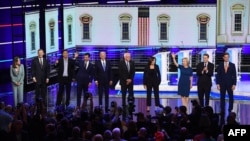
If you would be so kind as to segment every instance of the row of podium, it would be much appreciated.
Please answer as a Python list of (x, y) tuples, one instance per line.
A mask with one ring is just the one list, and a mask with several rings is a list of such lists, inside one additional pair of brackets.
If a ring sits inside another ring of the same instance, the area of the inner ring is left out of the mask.
[[(169, 78), (168, 76), (170, 63), (169, 58), (171, 58), (171, 52), (169, 51), (165, 51), (167, 52), (161, 52), (154, 55), (155, 58), (156, 56), (156, 64), (158, 64), (161, 72), (161, 81), (162, 79), (161, 85), (168, 85), (169, 83)], [(240, 72), (241, 58), (241, 48), (229, 48), (225, 51), (230, 54), (230, 62), (231, 62), (235, 63), (236, 71), (238, 79), (239, 81), (240, 77), (240, 76), (238, 72)], [(191, 65), (192, 59), (192, 51), (194, 50), (182, 50), (176, 53), (177, 56), (178, 54), (178, 64), (181, 64), (182, 62), (182, 58), (184, 58), (185, 57), (189, 59)], [(216, 52), (215, 54), (216, 49), (204, 49), (199, 52), (199, 54), (202, 56), (206, 53), (207, 54), (209, 55), (209, 62), (215, 64)], [(178, 69), (178, 79), (180, 75), (180, 72)], [(202, 57), (201, 58), (200, 62), (204, 61), (203, 60), (203, 57)]]

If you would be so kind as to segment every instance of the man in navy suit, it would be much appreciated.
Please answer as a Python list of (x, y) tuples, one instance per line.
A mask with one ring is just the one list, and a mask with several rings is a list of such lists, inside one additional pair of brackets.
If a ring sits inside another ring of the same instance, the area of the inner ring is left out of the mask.
[(102, 101), (103, 93), (105, 94), (105, 110), (106, 114), (108, 112), (109, 104), (109, 86), (113, 85), (112, 84), (112, 71), (111, 64), (109, 60), (106, 60), (106, 52), (102, 51), (100, 53), (100, 60), (97, 60), (95, 63), (95, 83), (98, 87), (99, 103), (100, 107), (102, 105)]
[[(208, 54), (204, 54), (203, 57), (203, 62), (200, 62), (197, 66), (197, 70), (198, 82), (197, 80), (198, 94), (199, 102), (201, 107), (208, 106), (209, 106), (210, 92), (211, 92), (212, 82), (211, 77), (213, 76), (214, 68), (214, 64), (208, 61), (209, 57), (209, 55)], [(205, 96), (205, 106), (204, 103), (204, 94)]]
[(39, 49), (38, 52), (38, 57), (36, 57), (32, 60), (31, 71), (33, 81), (35, 84), (35, 100), (39, 100), (37, 99), (42, 98), (44, 103), (46, 107), (47, 105), (47, 88), (46, 84), (50, 83), (49, 82), (49, 72), (50, 74), (49, 64), (46, 58), (42, 57), (44, 56), (44, 52), (43, 49)]
[[(130, 100), (134, 99), (133, 84), (134, 84), (135, 66), (134, 61), (131, 60), (131, 54), (127, 52), (124, 55), (124, 60), (122, 60), (119, 64), (119, 75), (121, 88), (122, 98), (122, 104), (123, 108), (127, 107), (126, 106), (126, 94), (128, 90), (128, 101), (130, 98)], [(125, 113), (125, 109), (124, 108), (123, 114), (123, 119), (125, 119)]]
[(75, 69), (75, 64), (73, 60), (69, 58), (68, 57), (68, 52), (67, 50), (63, 50), (63, 58), (57, 60), (55, 65), (58, 69), (58, 74), (59, 90), (57, 96), (56, 104), (57, 106), (61, 104), (63, 96), (64, 86), (66, 87), (66, 105), (67, 107), (70, 103), (70, 99), (71, 83), (75, 76), (74, 77), (75, 73), (74, 67)]
[[(225, 96), (226, 92), (228, 93), (229, 101), (228, 113), (229, 112), (231, 112), (233, 108), (234, 97), (233, 96), (233, 91), (235, 90), (236, 84), (236, 71), (235, 64), (230, 62), (229, 61), (229, 55), (228, 53), (224, 53), (223, 58), (224, 61), (220, 63), (217, 69), (217, 76), (216, 80), (217, 88), (220, 92), (220, 100), (221, 112), (224, 117), (225, 115)], [(224, 123), (224, 120), (223, 121)]]
[(88, 97), (86, 97), (88, 90), (88, 88), (91, 86), (93, 78), (94, 78), (94, 66), (91, 62), (90, 64), (90, 55), (89, 53), (85, 53), (83, 57), (83, 60), (77, 59), (78, 57), (78, 53), (75, 53), (75, 57), (76, 59), (75, 63), (78, 67), (77, 74), (76, 72), (77, 89), (77, 106), (79, 109), (81, 102), (82, 90), (84, 94), (84, 99)]

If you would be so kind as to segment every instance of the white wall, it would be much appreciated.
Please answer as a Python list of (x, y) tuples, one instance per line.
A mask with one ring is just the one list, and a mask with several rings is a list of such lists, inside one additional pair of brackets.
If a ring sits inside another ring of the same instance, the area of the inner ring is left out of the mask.
[[(216, 42), (216, 6), (204, 7), (185, 7), (177, 6), (175, 7), (150, 7), (150, 45), (160, 45), (167, 46), (176, 45), (181, 47), (190, 46), (215, 46)], [(159, 42), (158, 37), (158, 29), (157, 16), (161, 15), (162, 14), (166, 14), (171, 17), (170, 18), (169, 33), (169, 38), (168, 42)], [(208, 42), (198, 42), (199, 31), (197, 19), (196, 19), (198, 15), (203, 13), (206, 14), (210, 16), (210, 20), (208, 30)]]
[[(45, 15), (45, 28), (46, 32), (45, 30), (46, 38), (46, 54), (54, 52), (57, 52), (59, 49), (58, 43), (59, 45), (58, 36), (59, 38), (58, 28), (58, 9), (49, 9), (51, 10), (46, 10)], [(52, 19), (55, 23), (54, 28), (54, 46), (51, 46), (51, 42), (50, 39), (51, 41), (50, 30), (50, 26), (49, 24)]]
[[(136, 7), (77, 7), (76, 12), (76, 45), (137, 45), (138, 43), (138, 36), (137, 34), (138, 28), (137, 22), (138, 24), (138, 8)], [(128, 13), (132, 16), (131, 31), (131, 38), (130, 42), (121, 42), (120, 37), (120, 25), (119, 16), (124, 13)], [(89, 42), (83, 42), (81, 38), (82, 38), (82, 27), (79, 18), (79, 17), (84, 14), (88, 14), (92, 16), (93, 17), (91, 31), (92, 35), (91, 36), (91, 41)]]
[[(75, 29), (76, 23), (75, 25), (77, 18), (76, 20), (75, 13), (75, 7), (65, 7), (64, 10), (64, 15), (63, 19), (64, 25), (64, 48), (66, 49), (70, 48), (75, 47), (76, 36), (75, 31), (77, 30)], [(68, 33), (67, 18), (68, 16), (72, 16), (72, 41), (69, 45), (68, 40)]]
[[(250, 20), (249, 16), (250, 12), (249, 10), (250, 6), (250, 1), (248, 0), (219, 0), (218, 7), (218, 11), (221, 13), (218, 13), (218, 28), (219, 26), (218, 33), (218, 38), (217, 42), (220, 43), (250, 43), (250, 25), (249, 20)], [(243, 33), (241, 34), (232, 34), (232, 27), (233, 27), (232, 23), (233, 17), (231, 9), (231, 7), (236, 4), (242, 4), (244, 5), (243, 22)]]

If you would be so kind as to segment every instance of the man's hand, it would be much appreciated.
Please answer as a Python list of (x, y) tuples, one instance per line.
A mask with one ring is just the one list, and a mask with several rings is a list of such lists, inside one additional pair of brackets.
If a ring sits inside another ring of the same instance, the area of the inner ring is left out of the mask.
[(35, 82), (36, 84), (37, 81), (35, 77), (33, 77), (33, 82)]
[(47, 77), (46, 81), (47, 85), (49, 83), (49, 79)]
[(98, 81), (95, 81), (95, 83), (98, 87)]
[(144, 89), (146, 89), (148, 87), (145, 85), (143, 85)]
[(89, 82), (88, 87), (90, 87), (92, 83), (90, 83)]
[(58, 64), (59, 62), (59, 60), (55, 60), (57, 61), (54, 63)]
[(128, 85), (133, 81), (131, 79), (127, 79), (126, 82), (127, 86)]
[(233, 92), (235, 90), (236, 86), (234, 84), (232, 87)]
[(217, 84), (217, 89), (220, 90), (220, 86), (221, 85)]
[(110, 87), (113, 83), (112, 81), (109, 81), (109, 82)]

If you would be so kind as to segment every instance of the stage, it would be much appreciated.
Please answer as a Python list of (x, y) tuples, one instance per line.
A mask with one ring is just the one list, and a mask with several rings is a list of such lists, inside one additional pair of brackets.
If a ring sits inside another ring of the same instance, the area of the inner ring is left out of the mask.
[[(234, 99), (235, 99), (233, 111), (237, 113), (237, 120), (242, 124), (250, 124), (250, 111), (249, 113), (250, 107), (250, 80), (249, 78), (250, 74), (241, 74), (240, 80), (238, 80), (236, 89), (234, 92)], [(177, 95), (177, 80), (176, 75), (178, 74), (173, 72), (169, 74), (170, 81), (165, 85), (160, 85), (160, 101), (163, 106), (168, 105), (172, 107), (172, 111), (174, 112), (174, 106), (181, 106), (181, 101), (179, 95)], [(142, 72), (137, 72), (135, 76), (134, 92), (135, 100), (135, 113), (140, 112), (146, 113), (146, 92), (142, 84)], [(212, 90), (210, 97), (210, 104), (213, 108), (215, 113), (220, 113), (220, 95), (216, 87), (215, 82), (213, 82)], [(58, 89), (58, 84), (48, 86), (48, 110), (54, 111), (55, 105), (56, 97)], [(121, 100), (120, 86), (118, 81), (114, 89), (110, 89), (110, 98), (109, 102), (113, 101), (117, 102), (119, 106), (121, 106), (122, 98)], [(72, 85), (70, 106), (75, 106), (76, 102), (76, 82), (73, 82)], [(98, 106), (97, 88), (93, 82), (89, 90), (93, 94), (94, 106)], [(4, 101), (9, 101), (5, 104), (13, 104), (12, 93), (7, 94), (0, 94), (0, 99)], [(190, 100), (197, 99), (197, 87), (195, 81), (195, 74), (194, 77), (194, 85), (191, 90), (190, 95)], [(25, 93), (24, 99), (29, 103), (34, 103), (34, 91)], [(151, 116), (155, 114), (154, 107), (154, 97), (152, 96)], [(190, 102), (188, 110), (191, 111), (191, 102)], [(226, 106), (228, 106), (228, 102), (226, 99)], [(226, 98), (227, 100), (227, 95)]]

